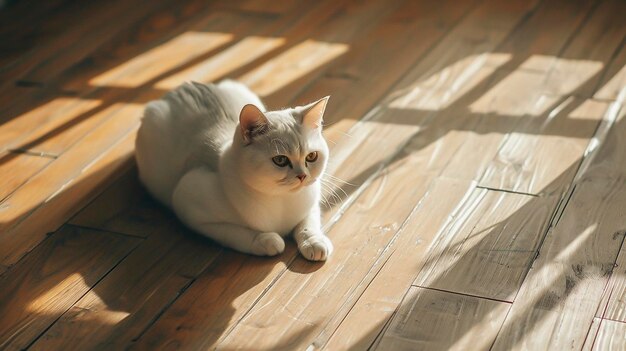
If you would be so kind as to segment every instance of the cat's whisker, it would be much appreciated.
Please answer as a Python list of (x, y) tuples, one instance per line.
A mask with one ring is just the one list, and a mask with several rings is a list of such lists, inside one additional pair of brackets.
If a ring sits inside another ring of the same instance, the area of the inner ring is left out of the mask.
[(355, 184), (348, 182), (342, 179), (332, 175), (333, 174), (324, 174), (330, 179), (338, 181), (343, 183), (347, 185), (353, 186), (357, 186)]
[(335, 206), (341, 204), (342, 200), (341, 196), (336, 192), (335, 188), (327, 184), (323, 183), (322, 182), (323, 189), (326, 191), (322, 194), (329, 196), (331, 198), (328, 200), (332, 200), (332, 205)]
[(333, 189), (331, 188), (327, 185), (322, 183), (322, 188), (323, 190), (321, 195), (327, 200), (325, 201), (329, 201), (329, 196), (330, 198), (333, 194)]
[(323, 190), (320, 195), (321, 195), (320, 202), (324, 204), (325, 204), (326, 207), (332, 207), (328, 198), (328, 196), (326, 193), (325, 189), (323, 187)]
[(334, 183), (329, 179), (325, 179), (324, 181), (326, 185), (331, 187), (331, 189), (337, 196), (341, 198), (337, 192), (337, 191), (341, 191), (342, 194), (343, 192), (344, 198), (345, 198), (349, 197), (348, 196), (347, 192), (340, 186), (339, 185)]

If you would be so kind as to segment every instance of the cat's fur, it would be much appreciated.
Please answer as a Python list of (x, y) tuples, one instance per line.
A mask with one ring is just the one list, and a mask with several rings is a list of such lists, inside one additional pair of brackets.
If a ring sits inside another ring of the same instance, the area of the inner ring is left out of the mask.
[[(186, 83), (159, 100), (150, 102), (146, 108), (136, 143), (136, 156), (141, 181), (156, 198), (171, 208), (186, 225), (224, 245), (240, 251), (257, 255), (275, 255), (283, 252), (285, 244), (283, 237), (293, 232), (298, 248), (305, 258), (312, 260), (326, 260), (333, 250), (331, 242), (322, 232), (320, 222), (320, 183), (328, 158), (328, 148), (321, 132), (322, 117), (328, 98), (303, 106), (277, 111), (267, 111), (258, 97), (243, 84), (232, 81), (224, 81), (217, 84)], [(289, 156), (290, 165), (281, 167), (272, 160), (277, 155)], [(317, 160), (306, 163), (306, 157), (312, 152), (317, 152)]]

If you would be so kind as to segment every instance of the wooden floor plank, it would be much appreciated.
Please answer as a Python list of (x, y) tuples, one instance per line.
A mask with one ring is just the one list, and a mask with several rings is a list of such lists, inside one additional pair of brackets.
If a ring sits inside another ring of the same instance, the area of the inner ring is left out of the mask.
[[(324, 68), (352, 49), (350, 43), (357, 41), (357, 37), (364, 41), (368, 33), (376, 24), (385, 19), (387, 15), (400, 5), (404, 1), (380, 1), (376, 0), (365, 3), (353, 2), (341, 10), (351, 15), (347, 17), (333, 17), (313, 33), (309, 33), (301, 42), (237, 78), (249, 86), (266, 101), (269, 106), (278, 106), (293, 100), (306, 82), (303, 78), (309, 81), (321, 73)], [(295, 66), (293, 62), (299, 62)]]
[[(245, 0), (243, 3), (236, 2), (215, 4), (214, 9), (196, 19), (191, 15), (197, 12), (192, 5), (190, 11), (181, 11), (179, 19), (168, 20), (165, 26), (159, 25), (156, 35), (140, 36), (137, 41), (119, 38), (108, 46), (90, 56), (88, 60), (94, 63), (84, 67), (78, 66), (64, 78), (63, 87), (68, 90), (81, 90), (90, 89), (92, 80), (102, 87), (109, 85), (119, 88), (140, 85), (145, 88), (151, 86), (164, 92), (190, 80), (206, 82), (216, 80), (262, 57), (278, 47), (285, 44), (287, 34), (296, 39), (314, 28), (325, 20), (339, 8), (346, 6), (346, 2), (320, 1), (310, 8), (304, 17), (295, 9), (289, 13), (267, 16), (255, 11), (240, 11), (239, 7), (247, 7)], [(227, 38), (227, 45), (220, 47), (221, 51), (196, 48), (195, 58), (184, 57), (171, 57), (171, 53), (165, 50), (164, 46), (174, 46), (181, 36), (192, 34)], [(165, 62), (166, 69), (159, 67), (155, 70), (143, 66), (142, 62), (152, 62), (159, 61), (159, 55), (164, 56), (170, 55), (170, 62)], [(122, 77), (111, 72), (127, 70), (132, 75)], [(140, 31), (153, 31), (149, 20)], [(192, 1), (197, 7), (206, 2), (200, 1)], [(294, 33), (285, 33), (285, 29), (293, 29)], [(137, 78), (133, 79), (133, 74), (139, 74)], [(156, 22), (162, 20), (157, 16)]]
[[(239, 34), (244, 33), (254, 27), (269, 23), (268, 19), (254, 17), (249, 19), (238, 14), (220, 13), (209, 17), (200, 25), (180, 34), (141, 53), (134, 56), (126, 57), (124, 61), (118, 65), (102, 72), (88, 81), (88, 85), (109, 88), (136, 88), (143, 87), (150, 83), (154, 78), (162, 76), (186, 64), (204, 57), (231, 42)], [(231, 33), (224, 33), (216, 32), (211, 28), (217, 28), (234, 21), (240, 21), (243, 25)]]
[(614, 100), (619, 101), (622, 103), (626, 102), (626, 38), (625, 38), (620, 49), (615, 58), (611, 63), (606, 72), (602, 80), (602, 83), (599, 89), (595, 94), (594, 97), (600, 99), (604, 99), (614, 101)]
[[(411, 147), (422, 147), (424, 156), (416, 155), (424, 160), (425, 165), (415, 165), (418, 169), (435, 172), (441, 155), (438, 141), (446, 145), (447, 139), (442, 139), (448, 130), (443, 131), (426, 125), (427, 120), (460, 120), (459, 115), (449, 110), (425, 112), (415, 105), (414, 99), (422, 99), (420, 83), (436, 72), (442, 71), (442, 78), (436, 80), (442, 85), (452, 90), (456, 80), (462, 76), (469, 76), (468, 80), (479, 81), (496, 69), (491, 66), (494, 60), (479, 57), (464, 61), (458, 69), (446, 70), (447, 67), (466, 57), (492, 51), (502, 42), (515, 25), (533, 7), (525, 2), (501, 2), (487, 1), (469, 14), (421, 60), (410, 70), (386, 98), (382, 107), (371, 112), (364, 121), (354, 126), (338, 141), (333, 154), (333, 161), (329, 168), (334, 175), (357, 186), (362, 184), (399, 151), (398, 149), (414, 137), (415, 142)], [(412, 153), (402, 151), (401, 157), (414, 157)], [(428, 132), (427, 137), (417, 132), (426, 128)], [(432, 154), (439, 156), (430, 162)], [(450, 96), (442, 87), (441, 93)], [(499, 58), (495, 58), (495, 64), (501, 63)], [(432, 100), (440, 96), (435, 94)]]
[[(40, 102), (28, 100), (3, 114), (2, 118), (11, 121), (2, 127), (10, 143), (8, 147), (41, 151), (56, 154), (60, 154), (91, 130), (98, 126), (109, 115), (98, 112), (105, 111), (120, 102), (131, 102), (139, 93), (133, 90), (121, 90), (102, 89), (97, 91), (75, 97), (48, 98), (44, 96), (42, 100), (48, 102), (31, 111), (27, 107)], [(110, 74), (101, 76), (100, 80), (104, 83), (114, 85), (117, 80), (122, 83), (132, 78), (141, 81), (146, 75), (155, 74), (153, 66), (157, 63), (166, 70), (199, 54), (208, 52), (213, 48), (223, 45), (230, 38), (230, 34), (191, 32), (176, 38), (162, 46), (161, 50), (149, 51), (117, 70), (112, 70)], [(232, 16), (217, 17), (221, 20), (227, 19), (241, 22), (243, 18)], [(164, 92), (156, 91), (145, 95), (154, 98), (161, 96)], [(248, 21), (250, 28), (260, 22)], [(177, 59), (173, 59), (171, 55), (176, 55)]]
[[(626, 3), (619, 0), (607, 0), (599, 3), (576, 35), (568, 45), (566, 49), (560, 56), (567, 64), (556, 64), (561, 67), (552, 67), (552, 74), (547, 78), (552, 81), (551, 89), (561, 91), (575, 87), (573, 94), (580, 97), (589, 98), (593, 96), (604, 77), (616, 75), (609, 66), (615, 65), (609, 63), (615, 60), (614, 55), (618, 52), (626, 37), (626, 28), (622, 25), (621, 14), (626, 11)], [(598, 73), (589, 78), (589, 74), (594, 64), (600, 63), (602, 67)], [(580, 84), (582, 77), (588, 77), (584, 84)]]
[[(73, 19), (72, 29), (61, 32), (55, 37), (35, 47), (25, 54), (20, 56), (12, 66), (2, 74), (2, 85), (0, 89), (5, 87), (18, 79), (35, 82), (46, 82), (83, 58), (98, 47), (136, 22), (165, 5), (170, 0), (160, 0), (151, 3), (151, 6), (137, 7), (135, 3), (126, 1), (104, 2), (95, 2), (91, 6), (87, 6), (88, 10)], [(114, 26), (107, 25), (113, 22), (117, 24)]]
[[(596, 316), (626, 323), (626, 248), (623, 243), (613, 271), (609, 280), (608, 286), (604, 292), (604, 297), (599, 307)], [(617, 232), (614, 234), (626, 236), (626, 230), (622, 230), (621, 232)]]
[(415, 285), (499, 300), (512, 302), (537, 252), (559, 198), (555, 196), (542, 198), (478, 188), (459, 206), (458, 215), (434, 240), (430, 249), (430, 255), (415, 281)]
[[(119, 102), (132, 102), (141, 90), (145, 92), (141, 101), (143, 103), (162, 95), (164, 90), (152, 90), (147, 84), (152, 79), (193, 61), (194, 57), (200, 58), (237, 37), (252, 33), (264, 27), (274, 28), (276, 24), (271, 19), (230, 12), (220, 12), (210, 16), (205, 20), (195, 24), (186, 31), (118, 66), (95, 77), (89, 78), (90, 85), (106, 85), (98, 90), (73, 98), (56, 98), (40, 97), (46, 103), (30, 111), (29, 106), (39, 103), (38, 99), (27, 99), (10, 110), (3, 113), (2, 119), (11, 121), (3, 127), (6, 138), (7, 148), (27, 149), (56, 154), (60, 154), (88, 132), (99, 125), (106, 117), (100, 112)], [(235, 51), (228, 59), (237, 67), (244, 64), (246, 58)], [(68, 73), (69, 76), (76, 75), (75, 80), (81, 82), (96, 73), (88, 70), (88, 72)], [(220, 33), (220, 30), (232, 23), (244, 23), (237, 26), (229, 33)], [(126, 49), (126, 41), (122, 40), (118, 49)], [(93, 60), (102, 61), (98, 58), (106, 53), (94, 54)], [(263, 43), (257, 43), (257, 47), (248, 47), (252, 49), (262, 47)], [(147, 44), (143, 42), (139, 46), (146, 49)], [(198, 77), (190, 76), (187, 80), (193, 80)], [(143, 88), (136, 91), (129, 88)], [(39, 122), (38, 128), (31, 128)], [(118, 86), (127, 89), (115, 89)], [(303, 17), (303, 22), (310, 17)], [(158, 70), (153, 65), (159, 65)], [(291, 22), (284, 20), (280, 22)]]
[(4, 160), (0, 164), (0, 204), (8, 196), (38, 172), (47, 166), (54, 159), (47, 157), (43, 157), (21, 153), (15, 153), (5, 152), (0, 154), (0, 160)]
[(499, 329), (510, 306), (506, 303), (414, 287), (410, 289), (401, 306), (376, 349), (386, 350), (488, 350)]
[[(59, 154), (87, 132), (97, 126), (101, 121), (97, 112), (122, 99), (135, 96), (137, 92), (131, 91), (101, 90), (96, 93), (84, 94), (97, 88), (92, 85), (89, 89), (74, 89), (74, 93), (82, 91), (82, 95), (71, 97), (55, 96), (54, 89), (48, 94), (33, 94), (27, 93), (25, 98), (19, 97), (17, 102), (11, 102), (11, 108), (3, 111), (0, 119), (7, 121), (2, 127), (0, 146), (22, 149), (34, 149), (50, 153)], [(71, 69), (63, 75), (62, 80), (83, 82), (90, 79), (114, 62), (118, 64), (141, 53), (137, 48), (146, 50), (172, 31), (181, 30), (174, 24), (181, 20), (190, 26), (186, 21), (194, 23), (191, 19), (200, 15), (206, 6), (205, 1), (189, 1), (184, 4), (172, 3), (164, 8), (154, 6), (155, 11), (124, 32), (110, 38), (108, 42)], [(141, 74), (150, 71), (155, 72), (154, 63), (148, 66), (144, 61), (144, 66), (118, 79), (128, 79), (128, 75)], [(202, 50), (210, 50), (211, 46), (209, 41), (203, 41), (202, 45), (194, 45)], [(178, 40), (191, 45), (196, 37)], [(215, 34), (213, 45), (219, 45), (219, 35)], [(189, 53), (181, 55), (180, 50), (173, 50), (181, 57), (190, 57)], [(240, 20), (244, 23), (249, 22), (253, 27), (256, 22)], [(76, 88), (71, 86), (65, 90)], [(162, 91), (154, 96), (160, 96)]]
[[(79, 1), (71, 0), (52, 0), (45, 3), (34, 1), (14, 1), (4, 6), (0, 12), (0, 22), (4, 24), (0, 30), (0, 61), (0, 72), (7, 70), (22, 56), (35, 47), (44, 43), (67, 29), (66, 21), (69, 14), (73, 15), (97, 6), (97, 1), (93, 1), (92, 4), (82, 4), (82, 9)], [(38, 23), (34, 26), (23, 26), (24, 23)]]
[(140, 240), (70, 227), (65, 227), (53, 234), (27, 257), (0, 277), (0, 348), (7, 350), (24, 349), (50, 325), (77, 301), (111, 269), (119, 262), (138, 244)]
[(537, 119), (532, 119), (516, 131), (508, 134), (501, 144), (497, 153), (486, 167), (479, 182), (481, 186), (492, 188), (538, 195), (543, 194), (562, 193), (571, 182), (576, 172), (577, 168), (600, 121), (609, 109), (610, 103), (602, 101), (570, 97)]
[[(533, 103), (535, 108), (539, 105), (550, 106), (535, 117), (520, 122), (515, 131), (507, 136), (493, 160), (488, 164), (479, 185), (505, 190), (536, 194), (540, 192), (553, 192), (567, 186), (573, 177), (573, 171), (568, 175), (562, 174), (573, 164), (582, 158), (584, 150), (600, 119), (609, 103), (588, 99), (592, 95), (613, 54), (626, 34), (626, 28), (622, 24), (620, 13), (626, 11), (626, 5), (621, 1), (607, 1), (598, 6), (562, 52), (555, 56), (533, 55), (521, 65), (522, 70), (539, 70), (539, 74), (528, 72), (514, 72), (502, 82), (512, 81), (511, 77), (525, 75), (522, 88), (513, 90), (525, 101)], [(514, 86), (500, 85), (496, 89), (507, 90)], [(557, 177), (561, 180), (560, 184), (554, 182)]]
[[(518, 62), (517, 56), (523, 57), (548, 48), (546, 41), (557, 47), (565, 43), (565, 38), (556, 35), (534, 40), (542, 30), (534, 27), (549, 27), (549, 22), (544, 19), (556, 12), (559, 5), (551, 3), (539, 9), (523, 27), (501, 45), (503, 53), (492, 53), (515, 23), (515, 16), (519, 16), (521, 4), (506, 3), (504, 8), (490, 8), (487, 4), (478, 11), (474, 19), (484, 25), (486, 21), (504, 21), (491, 23), (488, 30), (477, 23), (468, 22), (467, 26), (459, 25), (459, 36), (449, 36), (451, 42), (443, 42), (405, 77), (389, 106), (390, 122), (381, 117), (386, 124), (392, 123), (397, 131), (389, 134), (403, 133), (394, 139), (394, 143), (384, 143), (393, 151), (397, 139), (400, 146), (405, 138), (402, 134), (411, 135), (410, 128), (418, 123), (425, 131), (415, 135), (414, 142), (407, 146), (407, 153), (414, 153), (424, 158), (424, 168), (442, 171), (447, 176), (474, 179), (481, 174), (489, 151), (495, 153), (505, 133), (519, 122), (520, 118), (486, 114), (468, 114), (467, 107), (476, 98), (480, 97), (486, 87), (479, 84), (493, 73), (496, 69), (510, 61), (509, 54)], [(516, 100), (518, 105), (508, 106), (504, 101), (510, 102), (510, 90), (497, 89), (500, 94), (509, 95), (490, 100), (490, 110), (501, 109), (509, 114), (515, 113), (515, 108), (530, 108), (528, 100)], [(573, 6), (565, 17), (568, 21), (562, 26), (573, 30), (584, 14), (585, 7)], [(352, 152), (354, 148), (340, 145), (346, 151), (335, 157), (341, 162), (344, 154), (353, 158)], [(496, 85), (506, 74), (487, 79), (487, 87)], [(503, 50), (513, 42), (520, 42), (521, 38), (524, 46), (515, 50)], [(433, 91), (432, 83), (441, 95), (422, 94), (421, 91)], [(352, 137), (350, 143), (357, 143), (357, 129), (350, 132)], [(380, 134), (384, 128), (393, 128), (375, 124), (373, 128)], [(360, 168), (367, 168), (371, 163), (358, 162)], [(482, 34), (481, 45), (474, 45)], [(502, 30), (501, 34), (494, 31), (494, 27)], [(477, 126), (483, 129), (471, 133)], [(437, 155), (436, 160), (431, 160), (430, 155)], [(376, 163), (377, 157), (367, 157)], [(359, 145), (360, 149), (364, 148), (369, 153), (365, 145)], [(536, 28), (532, 32), (523, 28)], [(377, 121), (376, 115), (370, 120)], [(459, 79), (463, 79), (463, 84), (459, 84)], [(500, 12), (498, 17), (493, 12)], [(472, 86), (475, 90), (471, 95)]]
[[(236, 17), (242, 26), (255, 25), (262, 27), (262, 22), (269, 22), (273, 18), (265, 18), (251, 14), (237, 13), (236, 9), (240, 5), (239, 1), (228, 2), (231, 10), (220, 9), (223, 4), (198, 0), (188, 0), (183, 2), (174, 2), (136, 23), (126, 32), (116, 36), (63, 73), (59, 78), (57, 83), (63, 90), (77, 92), (87, 92), (96, 88), (111, 85), (120, 88), (125, 85), (116, 84), (116, 79), (131, 79), (111, 72), (127, 70), (133, 65), (140, 75), (132, 85), (137, 85), (137, 82), (147, 83), (167, 71), (154, 62), (159, 54), (165, 55), (161, 46), (185, 45), (182, 41), (185, 35), (200, 35), (205, 31), (207, 36), (222, 34), (228, 43), (241, 30), (237, 27), (228, 25), (229, 18)], [(173, 58), (170, 56), (168, 62), (164, 62), (165, 67), (173, 68), (178, 63), (194, 62), (188, 57)], [(202, 48), (197, 48), (191, 52), (197, 61), (202, 53), (209, 54), (213, 51)], [(140, 67), (140, 61), (152, 62), (151, 67)], [(153, 76), (149, 75), (152, 68)]]
[[(475, 1), (412, 1), (406, 2), (365, 37), (351, 43), (350, 51), (336, 61), (324, 75), (307, 86), (294, 100), (299, 103), (312, 101), (331, 92), (331, 102), (328, 106), (325, 115), (325, 136), (334, 150), (334, 145), (358, 120), (368, 112), (411, 67), (419, 59), (447, 33), (465, 15), (476, 5)], [(387, 63), (382, 69), (381, 63)], [(371, 67), (381, 67), (376, 70)]]
[[(473, 117), (458, 118), (459, 128), (467, 132), (461, 132), (462, 144), (453, 150), (452, 154), (442, 173), (447, 176), (466, 177), (470, 179), (480, 179), (485, 170), (494, 158), (509, 133), (516, 132), (533, 135), (540, 135), (542, 131), (526, 127), (535, 119), (537, 126), (541, 126), (540, 121), (549, 118), (544, 113), (560, 104), (560, 100), (573, 89), (563, 87), (562, 91), (552, 89), (548, 78), (558, 56), (567, 46), (571, 38), (575, 36), (593, 5), (591, 2), (550, 1), (541, 3), (533, 14), (498, 48), (498, 52), (511, 55), (509, 60), (492, 76), (486, 87), (481, 87), (467, 94), (457, 104)], [(553, 177), (559, 177), (557, 172)], [(558, 21), (551, 20), (558, 17)]]
[(124, 104), (107, 112), (116, 114), (98, 129), (86, 136), (69, 151), (65, 153), (36, 175), (2, 202), (3, 210), (0, 214), (0, 240), (3, 244), (0, 248), (1, 263), (11, 265), (43, 239), (46, 233), (55, 230), (72, 216), (98, 193), (98, 187), (107, 184), (112, 176), (129, 169), (133, 161), (132, 152), (134, 145), (134, 137), (139, 121), (141, 105), (135, 104)]
[(626, 225), (623, 209), (626, 205), (625, 169), (626, 153), (622, 136), (626, 130), (623, 116), (616, 119), (617, 110), (606, 117), (607, 124), (614, 119), (615, 123), (606, 136), (597, 140), (599, 146), (589, 155), (590, 165), (583, 165), (581, 173), (577, 178), (573, 191), (562, 212), (557, 215), (534, 263), (493, 346), (495, 350), (559, 348), (581, 348), (599, 305), (610, 274), (613, 270), (623, 238), (622, 232)]
[[(163, 89), (172, 89), (183, 82), (191, 79), (204, 82), (211, 82), (228, 75), (237, 77), (265, 99), (266, 105), (272, 107), (283, 106), (293, 100), (294, 96), (305, 86), (339, 58), (352, 48), (347, 44), (359, 38), (365, 38), (365, 34), (401, 2), (397, 1), (389, 3), (376, 1), (367, 3), (349, 2), (332, 2), (315, 8), (305, 17), (295, 16), (299, 21), (284, 17), (282, 26), (277, 24), (265, 30), (256, 29), (249, 35), (216, 56), (192, 66), (163, 79), (156, 83), (156, 87)], [(348, 21), (343, 17), (333, 17), (328, 15), (339, 12), (351, 13)], [(240, 67), (260, 58), (258, 64), (242, 71)], [(273, 56), (265, 55), (274, 50)], [(233, 62), (232, 57), (238, 57), (237, 61)]]
[(179, 223), (146, 223), (145, 228), (151, 235), (121, 263), (77, 302), (36, 341), (31, 350), (104, 349), (124, 349), (130, 346), (141, 334), (184, 290), (206, 266), (218, 256), (220, 249), (216, 246), (190, 238)]
[(432, 242), (449, 223), (450, 219), (458, 216), (458, 208), (474, 187), (470, 182), (442, 178), (434, 181), (405, 224), (397, 238), (386, 251), (389, 257), (371, 282), (355, 304), (340, 307), (349, 310), (324, 347), (328, 350), (357, 349), (367, 349), (374, 341), (398, 307), (403, 297), (426, 261)]
[(594, 318), (586, 337), (585, 342), (581, 350), (584, 351), (591, 351), (599, 330), (602, 319), (600, 318)]
[(626, 350), (626, 323), (619, 322), (608, 320), (602, 320), (593, 346), (593, 350)]
[(95, 200), (83, 209), (67, 223), (75, 225), (141, 237), (147, 237), (153, 231), (153, 227), (157, 225), (169, 225), (177, 220), (171, 211), (161, 206), (152, 199), (140, 183), (137, 174), (137, 169), (133, 168), (100, 194)]
[(231, 328), (254, 303), (258, 297), (270, 285), (277, 275), (286, 269), (287, 261), (296, 251), (294, 245), (288, 245), (283, 255), (272, 258), (263, 258), (237, 253), (227, 250), (201, 274), (179, 299), (175, 301), (145, 334), (136, 342), (132, 349), (146, 350), (174, 348), (208, 348), (216, 342), (223, 333)]
[[(94, 116), (102, 104), (102, 99), (98, 99), (83, 97), (67, 97), (45, 91), (29, 95), (17, 104), (5, 109), (0, 116), (0, 120), (4, 123), (0, 126), (0, 148), (4, 150), (14, 149), (35, 151), (59, 154), (63, 151), (64, 147), (42, 148), (38, 147), (39, 144), (58, 134), (65, 132), (60, 126), (71, 129), (78, 127), (84, 123), (94, 123), (85, 120), (92, 118), (99, 121), (98, 115)], [(106, 100), (110, 97), (101, 97)]]

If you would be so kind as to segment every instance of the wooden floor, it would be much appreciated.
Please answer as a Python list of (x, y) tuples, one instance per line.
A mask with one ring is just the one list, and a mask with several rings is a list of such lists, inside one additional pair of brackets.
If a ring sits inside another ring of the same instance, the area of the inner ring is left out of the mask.
[[(228, 0), (163, 0), (143, 1), (16, 0), (0, 11), (0, 350), (180, 349), (261, 350), (480, 350), (611, 350), (626, 349), (626, 182), (626, 2), (622, 0), (372, 0), (366, 1)], [(324, 224), (336, 250), (325, 264), (303, 260), (290, 240), (284, 254), (275, 258), (251, 257), (222, 248), (189, 232), (166, 210), (149, 198), (137, 181), (132, 146), (144, 104), (187, 80), (215, 81), (226, 77), (240, 79), (262, 96), (270, 107), (288, 106), (331, 95), (325, 128), (332, 150), (329, 179), (333, 184), (324, 208)]]

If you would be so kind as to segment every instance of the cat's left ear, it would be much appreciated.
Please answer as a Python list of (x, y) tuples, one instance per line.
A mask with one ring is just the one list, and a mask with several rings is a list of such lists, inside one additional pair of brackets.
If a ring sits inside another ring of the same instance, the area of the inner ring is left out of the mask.
[(259, 135), (263, 134), (268, 130), (268, 126), (269, 122), (263, 113), (259, 108), (252, 104), (248, 104), (243, 107), (239, 117), (240, 123), (240, 129), (242, 138), (246, 144), (251, 143), (253, 138)]
[(323, 121), (323, 116), (330, 96), (327, 96), (319, 100), (308, 105), (304, 106), (304, 110), (302, 113), (302, 124), (312, 129), (321, 129)]

